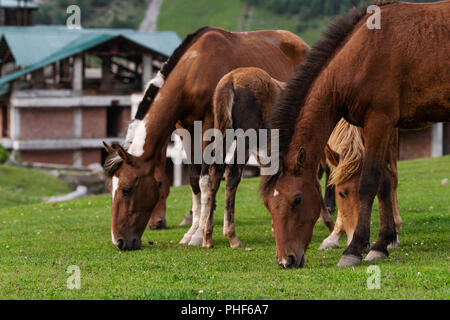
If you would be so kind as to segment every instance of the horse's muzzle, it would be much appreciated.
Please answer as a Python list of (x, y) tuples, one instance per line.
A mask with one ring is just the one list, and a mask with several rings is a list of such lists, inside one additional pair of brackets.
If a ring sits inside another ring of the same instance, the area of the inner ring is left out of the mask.
[(300, 259), (297, 259), (295, 255), (291, 254), (286, 258), (281, 259), (281, 261), (278, 261), (278, 265), (282, 268), (284, 269), (297, 268), (303, 268), (305, 263), (305, 258), (304, 254), (302, 254)]
[(123, 251), (130, 250), (137, 250), (141, 248), (141, 240), (138, 238), (137, 237), (133, 237), (128, 240), (124, 238), (119, 238), (117, 241), (116, 246), (119, 250)]

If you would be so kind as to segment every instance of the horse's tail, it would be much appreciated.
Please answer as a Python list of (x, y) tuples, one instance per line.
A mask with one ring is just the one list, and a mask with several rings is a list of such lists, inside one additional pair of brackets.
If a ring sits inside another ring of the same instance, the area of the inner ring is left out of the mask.
[(204, 27), (187, 36), (183, 42), (178, 46), (170, 57), (163, 65), (155, 77), (148, 83), (144, 93), (144, 95), (138, 106), (137, 111), (134, 118), (129, 125), (124, 145), (127, 150), (134, 138), (138, 126), (147, 113), (153, 101), (168, 77), (184, 54), (200, 36), (212, 29), (209, 27)]
[(213, 100), (214, 124), (214, 128), (220, 131), (224, 136), (227, 129), (233, 129), (232, 109), (234, 102), (234, 97), (235, 97), (233, 81), (232, 77), (225, 76), (218, 84), (216, 88)]

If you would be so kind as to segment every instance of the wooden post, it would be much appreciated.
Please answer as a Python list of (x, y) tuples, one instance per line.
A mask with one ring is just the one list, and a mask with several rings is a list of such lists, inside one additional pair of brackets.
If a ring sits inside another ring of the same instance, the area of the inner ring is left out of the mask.
[(74, 57), (73, 70), (73, 78), (72, 82), (74, 95), (82, 95), (83, 87), (83, 59), (82, 55), (78, 55)]
[(142, 91), (145, 91), (145, 89), (148, 83), (152, 78), (153, 74), (153, 60), (151, 55), (149, 54), (143, 54), (142, 59)]

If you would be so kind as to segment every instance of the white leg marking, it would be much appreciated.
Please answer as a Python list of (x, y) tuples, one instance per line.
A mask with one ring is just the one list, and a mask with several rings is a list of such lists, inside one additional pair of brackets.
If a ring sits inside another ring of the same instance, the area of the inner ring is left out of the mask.
[(192, 236), (198, 228), (200, 217), (200, 199), (201, 195), (200, 193), (196, 195), (192, 192), (192, 211), (193, 215), (192, 224), (190, 228), (183, 238), (180, 242), (180, 244), (189, 244), (190, 240), (191, 240)]
[(202, 245), (203, 241), (203, 228), (205, 227), (207, 218), (209, 212), (208, 203), (208, 191), (210, 183), (209, 176), (205, 175), (205, 176), (201, 177), (199, 181), (200, 191), (201, 189), (201, 208), (200, 212), (201, 212), (199, 224), (197, 229), (193, 235), (189, 244), (192, 245)]

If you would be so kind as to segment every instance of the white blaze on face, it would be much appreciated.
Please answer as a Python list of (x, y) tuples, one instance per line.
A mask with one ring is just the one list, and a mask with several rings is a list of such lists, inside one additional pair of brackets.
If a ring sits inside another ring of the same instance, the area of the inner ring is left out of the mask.
[(275, 189), (273, 195), (273, 197), (277, 197), (279, 194), (278, 190)]
[(119, 178), (115, 176), (113, 176), (112, 181), (112, 198), (114, 201), (114, 197), (118, 187), (119, 182)]
[(111, 228), (111, 240), (114, 246), (117, 246), (117, 242), (114, 236), (113, 231)]
[(132, 142), (128, 150), (128, 152), (132, 155), (137, 157), (142, 156), (144, 152), (144, 148), (146, 137), (147, 132), (146, 131), (146, 123), (145, 119), (142, 121), (140, 121), (135, 131), (135, 134)]

